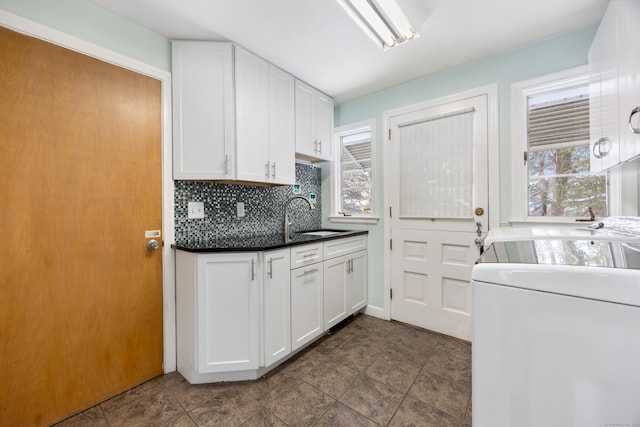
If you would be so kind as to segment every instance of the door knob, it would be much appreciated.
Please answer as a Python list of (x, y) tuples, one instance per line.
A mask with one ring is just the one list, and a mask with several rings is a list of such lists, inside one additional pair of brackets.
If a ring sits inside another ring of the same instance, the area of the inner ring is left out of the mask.
[(479, 207), (475, 209), (475, 212), (474, 210), (476, 216), (482, 216), (484, 213), (484, 209), (480, 207)]
[(147, 249), (153, 251), (157, 250), (160, 246), (160, 243), (157, 241), (153, 239), (147, 242)]

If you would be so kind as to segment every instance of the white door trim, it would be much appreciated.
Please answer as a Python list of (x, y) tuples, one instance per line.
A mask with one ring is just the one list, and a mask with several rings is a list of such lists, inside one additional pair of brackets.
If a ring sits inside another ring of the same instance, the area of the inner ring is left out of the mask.
[[(172, 174), (171, 83), (171, 73), (70, 35), (0, 9), (0, 25), (20, 33), (34, 37), (101, 60), (161, 81), (162, 103), (162, 210), (163, 242), (172, 243), (175, 239), (174, 214), (174, 185)], [(176, 371), (175, 288), (175, 265), (173, 251), (169, 244), (164, 244), (163, 252), (163, 368), (165, 373)]]
[[(489, 175), (488, 179), (489, 193), (488, 229), (499, 226), (500, 211), (499, 146), (498, 83), (488, 85), (446, 96), (390, 110), (383, 112), (383, 133), (384, 137), (383, 148), (383, 176), (390, 170), (389, 161), (390, 157), (389, 152), (388, 139), (391, 117), (459, 100), (487, 94), (488, 112), (488, 163), (487, 167)], [(390, 247), (391, 231), (391, 222), (389, 218), (390, 196), (390, 180), (388, 176), (384, 181), (384, 209), (385, 213), (384, 232), (384, 319), (391, 320), (391, 300), (390, 296), (391, 282), (391, 251)]]

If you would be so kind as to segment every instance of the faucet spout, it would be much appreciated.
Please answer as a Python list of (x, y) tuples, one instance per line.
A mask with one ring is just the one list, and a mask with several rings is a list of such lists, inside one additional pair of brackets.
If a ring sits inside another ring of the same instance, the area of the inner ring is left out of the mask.
[(291, 197), (285, 202), (284, 209), (284, 235), (285, 243), (288, 243), (290, 240), (290, 236), (289, 227), (290, 223), (289, 216), (289, 205), (293, 200), (300, 199), (304, 200), (308, 203), (310, 210), (314, 210), (315, 208), (309, 199), (303, 196), (298, 195)]

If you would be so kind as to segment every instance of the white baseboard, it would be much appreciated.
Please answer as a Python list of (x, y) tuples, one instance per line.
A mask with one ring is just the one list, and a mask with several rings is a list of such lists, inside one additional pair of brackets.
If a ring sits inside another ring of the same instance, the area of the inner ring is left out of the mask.
[(379, 307), (370, 305), (367, 305), (366, 309), (365, 309), (364, 313), (371, 316), (386, 320), (390, 320), (390, 319), (386, 314), (384, 308)]

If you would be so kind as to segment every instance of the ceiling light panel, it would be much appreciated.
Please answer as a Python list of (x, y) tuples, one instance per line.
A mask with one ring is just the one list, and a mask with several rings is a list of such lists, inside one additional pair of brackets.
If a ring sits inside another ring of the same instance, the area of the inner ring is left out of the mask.
[(415, 38), (417, 34), (403, 9), (397, 2), (397, 0), (337, 0), (343, 7), (354, 21), (380, 46), (384, 49), (396, 46), (401, 43)]

